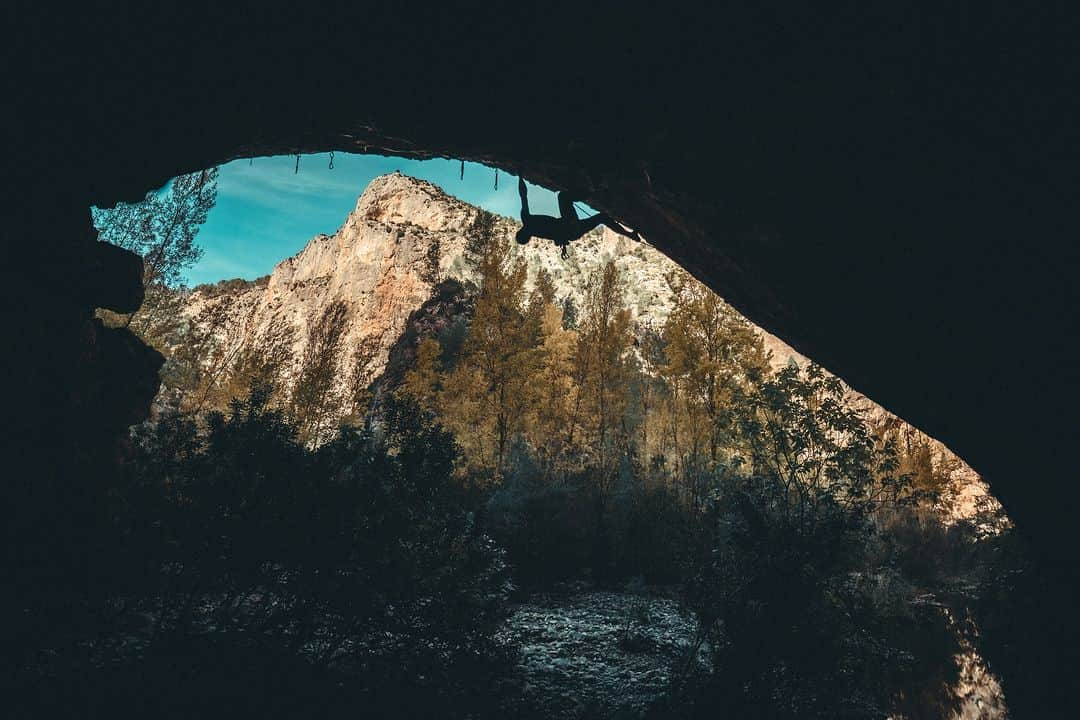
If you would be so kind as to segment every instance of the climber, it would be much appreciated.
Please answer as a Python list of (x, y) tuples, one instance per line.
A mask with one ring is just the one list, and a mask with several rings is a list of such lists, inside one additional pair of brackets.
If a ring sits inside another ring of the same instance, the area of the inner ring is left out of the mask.
[(524, 245), (533, 237), (550, 239), (562, 249), (562, 257), (566, 257), (569, 243), (602, 224), (619, 234), (637, 241), (641, 241), (637, 231), (628, 230), (605, 214), (600, 213), (584, 219), (579, 218), (573, 206), (573, 201), (566, 192), (558, 192), (559, 217), (531, 214), (529, 210), (526, 183), (519, 176), (519, 192), (521, 199), (521, 219), (523, 226), (517, 233), (515, 238), (518, 243)]

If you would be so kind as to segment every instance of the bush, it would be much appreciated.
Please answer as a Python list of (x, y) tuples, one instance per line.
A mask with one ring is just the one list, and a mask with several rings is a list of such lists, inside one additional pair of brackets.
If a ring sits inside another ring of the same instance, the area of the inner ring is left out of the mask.
[(504, 481), (490, 496), (485, 508), (485, 522), (506, 551), (520, 583), (531, 587), (551, 582), (587, 578), (614, 583), (639, 575), (652, 583), (676, 583), (682, 578), (691, 521), (662, 479), (647, 482), (627, 457), (613, 485), (606, 493), (596, 478), (600, 472), (594, 468), (546, 477), (523, 441), (513, 444)]
[(591, 572), (598, 535), (596, 515), (597, 496), (592, 483), (578, 475), (549, 480), (543, 477), (524, 443), (518, 442), (512, 446), (505, 480), (490, 496), (485, 508), (485, 520), (492, 533), (505, 548), (518, 580), (522, 585), (531, 586), (577, 578)]
[(874, 442), (860, 416), (840, 403), (841, 387), (812, 369), (804, 376), (792, 367), (765, 382), (748, 398), (738, 427), (750, 451), (746, 463), (721, 477), (705, 510), (697, 566), (686, 591), (686, 602), (695, 612), (712, 652), (712, 673), (692, 684), (687, 694), (698, 716), (722, 706), (735, 716), (778, 717), (876, 718), (898, 713), (912, 717), (938, 717), (948, 714), (946, 688), (956, 680), (957, 669), (952, 659), (959, 646), (942, 606), (905, 575), (892, 539), (882, 535), (873, 520), (885, 511), (899, 511), (915, 496), (908, 491), (908, 478), (895, 475), (895, 452)]
[[(24, 680), (32, 701), (100, 707), (122, 685), (147, 714), (222, 712), (221, 702), (263, 703), (273, 715), (330, 706), (438, 707), (441, 715), (467, 714), (487, 703), (492, 679), (506, 663), (491, 637), (510, 587), (503, 551), (481, 530), (456, 493), (451, 479), (458, 451), (452, 436), (412, 404), (390, 401), (378, 429), (349, 429), (315, 453), (301, 446), (284, 414), (268, 406), (269, 389), (256, 386), (225, 415), (211, 415), (203, 427), (184, 417), (172, 417), (144, 430), (132, 445), (118, 499), (116, 531), (126, 549), (112, 564), (112, 591), (105, 607), (96, 609), (96, 634), (43, 650), (67, 667), (52, 680), (32, 671)], [(275, 683), (268, 696), (284, 700), (280, 705), (249, 697), (264, 682)]]

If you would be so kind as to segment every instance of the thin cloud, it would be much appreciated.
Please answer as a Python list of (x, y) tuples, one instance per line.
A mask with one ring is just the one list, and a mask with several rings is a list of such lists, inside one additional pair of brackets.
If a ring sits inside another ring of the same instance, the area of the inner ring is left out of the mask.
[(309, 209), (316, 205), (325, 205), (327, 199), (357, 197), (366, 183), (353, 178), (343, 177), (329, 177), (311, 172), (298, 174), (280, 167), (263, 168), (257, 169), (250, 167), (222, 174), (218, 192), (221, 197), (242, 200), (267, 207), (280, 208), (300, 205)]
[[(465, 176), (461, 178), (459, 162), (439, 159), (421, 161), (394, 157), (335, 153), (335, 170), (328, 169), (329, 153), (302, 156), (298, 174), (295, 156), (277, 156), (235, 161), (220, 167), (218, 202), (200, 233), (199, 242), (207, 251), (202, 260), (187, 273), (189, 283), (213, 282), (221, 279), (239, 277), (251, 279), (271, 272), (277, 262), (298, 252), (315, 234), (335, 232), (353, 209), (357, 199), (373, 178), (396, 170), (434, 183), (455, 197), (498, 214), (517, 219), (520, 210), (516, 176), (499, 172), (499, 189), (494, 189), (494, 169), (478, 164), (465, 162)], [(530, 184), (530, 206), (534, 213), (558, 214), (555, 194), (548, 189)]]

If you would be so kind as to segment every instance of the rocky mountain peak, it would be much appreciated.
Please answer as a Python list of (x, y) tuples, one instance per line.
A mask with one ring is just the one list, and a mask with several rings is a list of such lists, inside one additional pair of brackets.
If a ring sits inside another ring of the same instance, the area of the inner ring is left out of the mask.
[[(220, 340), (228, 352), (264, 347), (269, 338), (285, 335), (294, 338), (290, 354), (293, 360), (283, 379), (286, 384), (295, 377), (316, 323), (332, 304), (345, 304), (346, 322), (337, 365), (342, 383), (356, 370), (354, 349), (364, 347), (371, 351), (360, 373), (372, 380), (385, 371), (392, 349), (408, 355), (402, 341), (416, 342), (415, 333), (404, 339), (409, 318), (431, 300), (439, 281), (475, 281), (474, 272), (464, 260), (465, 236), (479, 209), (452, 197), (431, 183), (395, 172), (372, 180), (341, 227), (332, 235), (315, 235), (299, 253), (279, 263), (265, 282), (217, 285), (215, 292), (195, 291), (187, 308), (193, 319), (215, 310), (220, 323)], [(633, 243), (605, 228), (591, 232), (570, 246), (566, 259), (552, 243), (537, 239), (525, 246), (509, 243), (509, 262), (525, 262), (530, 287), (542, 269), (548, 272), (559, 300), (570, 298), (580, 307), (592, 277), (610, 260), (625, 277), (625, 300), (638, 326), (661, 327), (672, 307), (673, 292), (665, 277), (678, 266), (647, 243)], [(961, 516), (972, 514), (980, 503), (991, 499), (984, 485), (970, 468), (956, 459), (956, 487), (963, 492)], [(779, 340), (761, 331), (777, 367), (792, 359), (802, 364), (807, 360)], [(889, 412), (853, 392), (850, 397), (874, 419), (892, 418)], [(495, 232), (510, 238), (518, 224), (509, 218), (498, 218)], [(935, 456), (951, 464), (956, 457), (935, 441)]]
[(447, 194), (440, 188), (429, 182), (395, 172), (374, 179), (362, 193), (350, 218), (354, 218), (392, 225), (415, 225), (431, 231), (442, 231), (461, 228), (476, 212), (475, 208)]

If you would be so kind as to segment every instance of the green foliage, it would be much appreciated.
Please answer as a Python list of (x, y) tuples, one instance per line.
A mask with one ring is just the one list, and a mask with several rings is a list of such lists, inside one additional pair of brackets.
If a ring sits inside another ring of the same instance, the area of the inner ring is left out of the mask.
[(334, 429), (336, 420), (342, 415), (342, 409), (337, 402), (340, 397), (335, 391), (339, 373), (337, 362), (338, 350), (342, 342), (349, 309), (343, 301), (338, 300), (331, 303), (325, 308), (310, 330), (302, 362), (290, 401), (290, 410), (303, 442), (312, 448), (325, 441)]
[(910, 476), (898, 474), (897, 450), (892, 442), (881, 442), (871, 431), (860, 413), (846, 405), (842, 383), (813, 364), (805, 371), (789, 364), (744, 397), (734, 425), (742, 446), (746, 448), (750, 474), (765, 484), (775, 498), (780, 520), (809, 527), (808, 533), (818, 524), (849, 517), (864, 518), (879, 507), (915, 500)]
[(689, 453), (714, 464), (724, 459), (722, 451), (729, 442), (736, 395), (760, 381), (768, 372), (768, 359), (761, 337), (750, 324), (707, 288), (686, 278), (668, 278), (675, 292), (675, 304), (663, 328), (662, 370), (672, 389), (672, 398), (686, 427), (682, 443)]
[(247, 280), (239, 278), (225, 279), (212, 283), (203, 284), (193, 287), (191, 292), (200, 294), (206, 298), (211, 298), (243, 291), (253, 287), (264, 287), (268, 284), (270, 276), (265, 275), (253, 280)]
[(569, 330), (576, 330), (578, 326), (578, 310), (571, 296), (567, 295), (562, 304), (563, 328)]
[(624, 306), (623, 291), (624, 282), (614, 262), (608, 261), (588, 290), (578, 343), (574, 377), (580, 389), (578, 402), (570, 419), (570, 433), (578, 426), (595, 450), (596, 466), (602, 483), (606, 483), (614, 469), (619, 445), (625, 446), (626, 437), (619, 437), (620, 423), (626, 404), (625, 388), (630, 376), (627, 354), (633, 341), (630, 331), (630, 311)]
[[(93, 209), (92, 217), (100, 238), (138, 254), (143, 258), (144, 300), (139, 309), (125, 317), (103, 310), (97, 311), (107, 325), (127, 328), (164, 355), (166, 362), (161, 372), (165, 401), (188, 407), (193, 402), (200, 404), (208, 398), (208, 389), (201, 386), (206, 374), (205, 359), (214, 353), (215, 335), (204, 326), (192, 321), (185, 312), (189, 295), (182, 281), (183, 272), (201, 259), (203, 251), (196, 243), (197, 234), (216, 202), (218, 169), (212, 169), (175, 178), (165, 190), (148, 194), (142, 202), (131, 204), (121, 203), (112, 209)], [(220, 284), (219, 292), (231, 289)]]
[(552, 582), (587, 577), (608, 582), (637, 575), (658, 583), (678, 581), (683, 559), (681, 555), (686, 546), (687, 518), (676, 500), (664, 486), (641, 479), (631, 464), (626, 463), (613, 492), (604, 495), (591, 472), (569, 473), (550, 479), (523, 442), (516, 442), (512, 450), (504, 483), (492, 492), (485, 508), (487, 526), (507, 552), (519, 583), (529, 587), (543, 586)]
[[(714, 703), (762, 717), (880, 717), (900, 709), (898, 703), (907, 702), (913, 708), (928, 697), (939, 703), (944, 696), (931, 685), (955, 681), (956, 639), (936, 606), (918, 604), (916, 588), (897, 565), (874, 521), (885, 508), (898, 513), (915, 500), (909, 477), (896, 474), (896, 449), (875, 439), (858, 413), (844, 405), (842, 386), (813, 365), (806, 372), (790, 365), (740, 398), (735, 431), (748, 454), (744, 462), (718, 475), (703, 521), (700, 550), (686, 595), (712, 648), (713, 673), (697, 687), (695, 703), (703, 715)], [(919, 687), (912, 667), (929, 672), (927, 696), (898, 696), (895, 689)], [(915, 652), (925, 653), (914, 666)]]
[(492, 243), (496, 240), (497, 224), (498, 220), (495, 215), (485, 210), (479, 209), (465, 231), (466, 242), (464, 252), (464, 258), (468, 267), (479, 270), (484, 258), (490, 253)]
[[(181, 706), (201, 713), (218, 711), (224, 698), (250, 693), (250, 677), (281, 672), (281, 686), (266, 691), (290, 704), (336, 707), (439, 709), (454, 717), (487, 704), (488, 679), (498, 675), (503, 655), (491, 637), (510, 585), (502, 552), (477, 524), (450, 479), (460, 451), (450, 434), (412, 403), (389, 400), (377, 428), (345, 431), (315, 452), (305, 447), (286, 413), (270, 406), (271, 388), (256, 385), (225, 414), (210, 413), (203, 424), (181, 414), (142, 428), (129, 448), (112, 522), (116, 550), (98, 571), (112, 592), (100, 608), (94, 636), (75, 639), (77, 647), (94, 648), (85, 658), (66, 648), (65, 662), (79, 662), (87, 685), (68, 688), (73, 703), (97, 703), (118, 689), (110, 684), (136, 669), (141, 682), (122, 691), (130, 702), (168, 713)], [(143, 624), (134, 633), (126, 628), (135, 620)]]
[[(843, 385), (816, 366), (771, 369), (761, 336), (729, 306), (681, 272), (669, 278), (676, 302), (663, 328), (634, 324), (619, 267), (610, 259), (591, 281), (581, 307), (556, 300), (553, 280), (541, 269), (529, 293), (525, 263), (514, 260), (491, 215), (479, 213), (469, 228), (466, 255), (479, 280), (469, 310), (420, 342), (401, 385), (369, 411), (372, 347), (352, 348), (350, 367), (337, 367), (348, 308), (335, 302), (315, 322), (290, 399), (273, 387), (289, 354), (214, 356), (194, 372), (207, 408), (232, 405), (200, 422), (168, 415), (137, 441), (129, 483), (118, 496), (165, 519), (154, 528), (134, 528), (142, 572), (126, 575), (165, 637), (190, 637), (196, 624), (209, 622), (218, 633), (259, 631), (263, 648), (336, 673), (359, 667), (375, 686), (412, 688), (417, 674), (460, 693), (476, 691), (458, 670), (501, 655), (490, 643), (490, 628), (510, 587), (502, 549), (520, 584), (535, 588), (566, 581), (675, 583), (702, 627), (698, 646), (711, 652), (712, 672), (695, 674), (680, 660), (670, 702), (686, 714), (704, 716), (719, 707), (739, 717), (940, 717), (952, 710), (943, 688), (956, 681), (957, 630), (936, 598), (955, 598), (947, 586), (958, 575), (983, 583), (991, 560), (974, 558), (966, 531), (943, 528), (926, 511), (952, 469), (935, 463), (925, 438), (871, 425), (847, 402)], [(361, 430), (337, 428), (344, 411)], [(253, 389), (239, 396), (236, 381)]]
[(540, 318), (525, 307), (526, 268), (523, 262), (505, 264), (507, 245), (505, 240), (491, 242), (478, 266), (482, 281), (476, 300), (468, 336), (464, 342), (461, 357), (452, 375), (442, 382), (446, 392), (456, 400), (450, 413), (451, 423), (463, 438), (468, 431), (474, 441), (476, 467), (497, 474), (502, 471), (509, 445), (514, 436), (523, 431), (531, 395), (529, 383), (536, 374), (539, 362)]
[(593, 555), (598, 529), (595, 520), (595, 485), (580, 477), (566, 477), (553, 482), (546, 479), (524, 443), (519, 442), (514, 444), (505, 480), (491, 495), (486, 507), (486, 522), (501, 545), (507, 548), (518, 582), (527, 586), (537, 586), (556, 581), (576, 578), (593, 565)]
[(94, 209), (92, 213), (94, 225), (99, 230), (99, 239), (132, 251), (143, 257), (145, 298), (142, 308), (125, 318), (117, 318), (110, 313), (105, 317), (109, 322), (130, 327), (145, 340), (156, 347), (167, 347), (175, 342), (176, 324), (181, 315), (182, 300), (175, 293), (182, 285), (182, 272), (202, 257), (202, 250), (195, 242), (199, 230), (216, 202), (218, 169), (211, 169), (175, 178), (166, 191), (149, 193), (142, 202), (131, 204), (120, 203), (113, 209)]
[(423, 408), (432, 412), (436, 412), (440, 389), (439, 358), (443, 350), (435, 338), (424, 338), (417, 348), (415, 361), (413, 367), (406, 373), (401, 389), (410, 396)]
[(441, 242), (438, 237), (429, 239), (421, 268), (421, 277), (425, 282), (435, 285), (440, 281), (441, 277), (440, 261), (441, 257)]
[(530, 306), (541, 309), (545, 306), (550, 304), (554, 304), (555, 300), (556, 288), (552, 277), (549, 271), (544, 268), (540, 268), (537, 273), (535, 281), (534, 288), (529, 300)]

